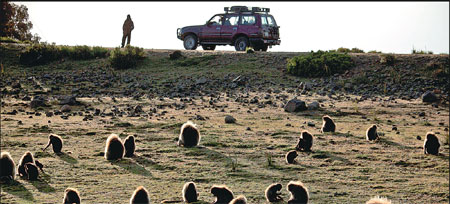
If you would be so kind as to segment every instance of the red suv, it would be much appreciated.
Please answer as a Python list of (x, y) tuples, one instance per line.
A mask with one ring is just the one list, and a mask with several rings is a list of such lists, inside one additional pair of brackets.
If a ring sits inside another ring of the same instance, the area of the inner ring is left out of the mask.
[(250, 9), (245, 6), (234, 6), (230, 8), (224, 7), (225, 13), (214, 15), (205, 25), (189, 26), (177, 29), (177, 38), (183, 40), (184, 48), (188, 50), (195, 50), (199, 44), (205, 50), (214, 50), (217, 45), (231, 45), (235, 47), (236, 51), (245, 51), (246, 47), (252, 47), (257, 51), (267, 51), (268, 47), (274, 45), (280, 45), (279, 30), (280, 26), (277, 26), (276, 22), (273, 16), (269, 14), (270, 8), (265, 8), (253, 7)]

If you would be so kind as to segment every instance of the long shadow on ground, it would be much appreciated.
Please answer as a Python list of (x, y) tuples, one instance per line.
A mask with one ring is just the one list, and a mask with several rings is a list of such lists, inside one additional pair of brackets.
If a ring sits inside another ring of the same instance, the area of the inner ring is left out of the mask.
[(31, 192), (27, 190), (23, 184), (17, 181), (12, 181), (8, 183), (1, 183), (1, 187), (2, 191), (6, 192), (16, 197), (18, 197), (22, 199), (30, 201), (35, 201)]

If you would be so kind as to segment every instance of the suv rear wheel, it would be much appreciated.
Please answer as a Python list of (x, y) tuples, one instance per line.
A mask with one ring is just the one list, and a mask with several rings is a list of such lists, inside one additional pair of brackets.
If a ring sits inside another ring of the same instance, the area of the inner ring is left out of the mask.
[(184, 42), (183, 44), (185, 49), (188, 50), (195, 50), (197, 47), (198, 46), (197, 41), (197, 37), (194, 35), (191, 34), (189, 35), (184, 38)]
[(203, 50), (215, 50), (216, 46), (217, 45), (202, 45)]
[(245, 51), (249, 44), (247, 37), (242, 36), (242, 37), (237, 38), (235, 42), (235, 50), (238, 51)]

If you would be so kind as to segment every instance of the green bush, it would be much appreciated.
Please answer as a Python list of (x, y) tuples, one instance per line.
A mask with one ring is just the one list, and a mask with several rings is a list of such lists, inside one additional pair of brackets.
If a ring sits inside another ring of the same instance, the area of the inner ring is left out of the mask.
[(354, 62), (348, 54), (320, 51), (316, 52), (311, 52), (310, 54), (306, 55), (297, 56), (289, 59), (287, 65), (287, 72), (292, 75), (304, 77), (316, 77), (329, 76), (338, 73), (342, 73), (350, 68), (354, 66)]
[(350, 49), (348, 48), (341, 47), (336, 50), (331, 50), (329, 51), (334, 51), (342, 53), (364, 53), (364, 51), (360, 49), (355, 47), (355, 48)]
[(9, 37), (0, 37), (0, 42), (7, 43), (20, 43), (20, 41)]
[(123, 50), (118, 47), (111, 51), (110, 57), (109, 59), (112, 67), (119, 69), (125, 69), (132, 68), (136, 67), (139, 61), (145, 59), (145, 53), (143, 49), (144, 48), (135, 47), (128, 45)]
[(372, 51), (368, 51), (368, 53), (376, 53), (381, 54), (382, 52), (381, 51), (371, 50)]
[(107, 57), (109, 53), (108, 49), (100, 47), (94, 47), (92, 48), (86, 45), (82, 46), (73, 46), (75, 47), (60, 45), (62, 46), (57, 46), (54, 44), (41, 43), (39, 44), (34, 44), (26, 48), (20, 55), (20, 63), (27, 66), (31, 66), (40, 65), (48, 63), (52, 61), (59, 60), (64, 58), (68, 58), (76, 60), (85, 60), (97, 58), (103, 58)]
[(59, 55), (59, 50), (56, 45), (52, 44), (43, 43), (41, 44), (34, 44), (28, 47), (22, 52), (21, 53), (19, 57), (19, 62), (24, 65), (29, 66), (33, 66), (45, 64), (47, 63), (61, 58), (60, 53)]

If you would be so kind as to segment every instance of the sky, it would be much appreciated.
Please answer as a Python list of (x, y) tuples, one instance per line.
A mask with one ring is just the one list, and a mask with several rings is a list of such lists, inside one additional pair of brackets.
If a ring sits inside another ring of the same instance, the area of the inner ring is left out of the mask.
[[(27, 2), (15, 1), (11, 3), (27, 6), (30, 19), (34, 26), (31, 32), (39, 35), (43, 41), (60, 45), (81, 45), (111, 47), (120, 47), (122, 36), (122, 26), (128, 13), (136, 26), (131, 35), (131, 45), (151, 49), (184, 49), (183, 42), (176, 37), (176, 29), (184, 26), (205, 24), (212, 16), (218, 13), (223, 13), (224, 7), (229, 7), (237, 5), (269, 8), (280, 28), (281, 45), (274, 46), (268, 51), (304, 52), (335, 49), (341, 47), (352, 48), (356, 47), (365, 51), (377, 50), (387, 53), (411, 53), (412, 49), (442, 53), (449, 53), (449, 2), (306, 2), (232, 1), (188, 2), (184, 1), (174, 2), (50, 2)], [(217, 46), (215, 50), (234, 50), (233, 46)]]

